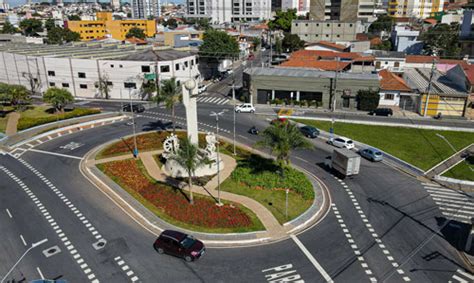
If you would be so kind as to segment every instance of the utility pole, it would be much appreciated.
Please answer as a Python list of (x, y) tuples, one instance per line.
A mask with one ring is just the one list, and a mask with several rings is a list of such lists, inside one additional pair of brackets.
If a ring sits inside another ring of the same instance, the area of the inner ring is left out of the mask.
[(270, 28), (269, 30), (269, 37), (270, 47), (270, 51), (269, 56), (270, 54), (269, 63), (269, 67), (271, 67), (272, 57), (273, 53), (272, 44), (272, 33)]
[(337, 83), (338, 73), (339, 61), (339, 57), (336, 57), (336, 67), (334, 81), (334, 89), (332, 93), (333, 93), (333, 100), (331, 102), (332, 105), (330, 107), (332, 108), (332, 112), (335, 112), (336, 105), (335, 105), (337, 90)]
[(155, 80), (156, 96), (160, 95), (159, 94), (159, 87), (158, 66), (158, 58), (155, 63)]
[(233, 110), (233, 154), (235, 157), (236, 153), (236, 114), (235, 107), (236, 109), (235, 91), (235, 72), (234, 70), (232, 89), (232, 96), (234, 109)]
[(435, 60), (433, 60), (432, 64), (431, 73), (430, 71), (430, 76), (427, 89), (427, 93), (425, 97), (425, 101), (424, 110), (423, 116), (426, 117), (427, 115), (428, 107), (430, 96), (431, 89), (433, 76), (434, 76), (435, 64)]
[(220, 162), (219, 143), (219, 116), (223, 116), (225, 112), (225, 110), (222, 111), (217, 113), (212, 111), (210, 115), (212, 117), (213, 115), (216, 119), (216, 128), (217, 148), (217, 161), (216, 159), (217, 165), (218, 193), (218, 202), (216, 205), (220, 206), (224, 205), (221, 203), (220, 194)]

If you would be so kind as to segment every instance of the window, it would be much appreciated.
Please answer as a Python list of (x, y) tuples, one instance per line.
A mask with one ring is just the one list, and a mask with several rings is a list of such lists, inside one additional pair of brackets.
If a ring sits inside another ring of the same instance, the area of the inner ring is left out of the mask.
[(199, 62), (198, 58), (195, 58), (195, 59), (196, 64), (200, 63)]
[(141, 69), (143, 73), (147, 73), (150, 72), (151, 68), (150, 70), (150, 66), (146, 65), (145, 66), (141, 66)]
[(184, 63), (186, 69), (188, 66), (188, 62), (186, 61)]
[(50, 82), (49, 85), (51, 87), (55, 87), (56, 84), (54, 82)]
[(168, 65), (162, 65), (164, 66), (160, 66), (160, 72), (163, 73), (170, 72), (170, 66)]
[(112, 64), (109, 66), (112, 68), (114, 68), (114, 65)]
[(62, 83), (62, 87), (65, 88), (69, 88), (69, 83)]
[(119, 68), (123, 68), (123, 65), (119, 65)]
[(387, 93), (384, 95), (384, 99), (387, 100), (394, 100), (394, 94), (391, 94)]
[(86, 78), (86, 74), (83, 72), (78, 72), (78, 77), (81, 78)]
[(79, 87), (80, 85), (80, 89), (87, 89), (87, 84), (80, 84)]
[(113, 86), (113, 83), (111, 81), (107, 81), (107, 85), (109, 86)]
[(131, 88), (136, 89), (136, 83), (132, 82), (124, 82), (124, 88)]
[(55, 76), (55, 71), (48, 71), (48, 76)]

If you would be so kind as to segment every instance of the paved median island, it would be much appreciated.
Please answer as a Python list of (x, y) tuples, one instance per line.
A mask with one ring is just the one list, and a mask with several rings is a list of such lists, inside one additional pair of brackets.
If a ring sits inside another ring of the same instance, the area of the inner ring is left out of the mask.
[[(287, 232), (307, 228), (324, 215), (330, 198), (315, 177), (290, 167), (286, 169), (283, 176), (276, 170), (272, 160), (252, 152), (249, 148), (237, 147), (237, 156), (231, 154), (232, 145), (226, 141), (221, 142), (221, 157), (226, 165), (220, 174), (221, 182), (221, 197), (224, 206), (217, 206), (217, 176), (207, 177), (201, 180), (195, 179), (193, 189), (195, 197), (195, 204), (190, 204), (185, 180), (171, 178), (164, 174), (161, 168), (160, 155), (162, 151), (162, 143), (170, 132), (152, 132), (136, 136), (140, 155), (135, 159), (129, 150), (133, 145), (133, 137), (127, 137), (99, 147), (90, 152), (81, 166), (82, 171), (92, 182), (100, 184), (99, 188), (113, 199), (134, 218), (153, 233), (158, 234), (164, 229), (184, 230), (195, 235), (209, 244), (240, 246), (284, 239), (288, 236)], [(285, 195), (288, 188), (288, 211), (285, 206)], [(177, 136), (184, 136), (184, 132), (177, 132)]]

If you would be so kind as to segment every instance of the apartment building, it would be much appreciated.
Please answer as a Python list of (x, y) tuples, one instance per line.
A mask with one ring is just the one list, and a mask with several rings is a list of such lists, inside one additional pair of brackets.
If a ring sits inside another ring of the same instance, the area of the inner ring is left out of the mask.
[(429, 18), (438, 12), (442, 12), (443, 10), (444, 1), (440, 0), (389, 0), (388, 5), (387, 11), (389, 16), (396, 18), (409, 18), (413, 17), (423, 19)]
[(43, 93), (50, 87), (56, 87), (68, 89), (74, 97), (83, 98), (104, 98), (97, 87), (99, 78), (106, 79), (110, 89), (108, 98), (119, 99), (128, 98), (130, 89), (136, 89), (135, 98), (140, 98), (140, 88), (145, 78), (155, 78), (157, 73), (159, 81), (174, 77), (180, 84), (192, 78), (200, 81), (200, 73), (198, 69), (198, 59), (194, 54), (173, 50), (155, 50), (150, 47), (141, 47), (130, 44), (118, 44), (78, 43), (66, 45), (44, 45), (9, 43), (2, 43), (0, 47), (0, 82), (11, 84), (19, 84), (30, 88), (30, 78), (34, 80), (40, 84), (39, 92)]
[(187, 0), (187, 17), (196, 18), (209, 18), (211, 22), (216, 24), (232, 22), (247, 22), (258, 21), (271, 18), (272, 0), (263, 0), (259, 1), (249, 0)]
[(370, 22), (375, 20), (374, 12), (376, 3), (372, 0), (310, 0), (310, 19), (319, 21), (332, 20), (344, 22), (354, 22), (358, 20)]
[(281, 10), (285, 11), (291, 9), (296, 9), (297, 16), (298, 15), (304, 16), (309, 12), (310, 6), (310, 0), (282, 0), (281, 3)]
[(132, 17), (135, 19), (147, 19), (151, 18), (154, 19), (159, 17), (160, 15), (160, 10), (161, 6), (159, 0), (131, 0), (132, 12)]
[(96, 14), (97, 20), (77, 21), (67, 21), (64, 26), (67, 27), (71, 30), (80, 34), (82, 41), (88, 41), (101, 38), (110, 37), (119, 40), (124, 40), (126, 35), (131, 28), (135, 27), (143, 30), (147, 37), (151, 37), (155, 35), (156, 31), (156, 25), (155, 20), (113, 20), (112, 13), (110, 12), (97, 12)]
[(327, 41), (333, 42), (338, 41), (351, 41), (356, 40), (356, 34), (360, 32), (362, 27), (359, 22), (351, 22), (329, 21), (298, 20), (294, 20), (292, 23), (291, 32), (292, 34), (296, 34), (303, 40), (309, 42), (317, 42), (322, 40)]

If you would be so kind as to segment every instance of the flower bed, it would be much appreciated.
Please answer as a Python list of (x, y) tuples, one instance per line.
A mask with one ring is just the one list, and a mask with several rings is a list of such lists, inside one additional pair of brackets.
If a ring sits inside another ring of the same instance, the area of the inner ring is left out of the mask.
[(234, 203), (225, 202), (221, 207), (215, 205), (215, 202), (212, 198), (194, 194), (194, 205), (190, 205), (188, 199), (186, 192), (171, 187), (165, 184), (154, 182), (146, 174), (140, 162), (132, 159), (101, 164), (99, 167), (103, 172), (113, 179), (133, 196), (154, 212), (160, 217), (178, 226), (189, 229), (207, 232), (219, 232), (223, 233), (234, 232), (242, 232), (264, 230), (263, 226), (255, 215), (247, 209)]

